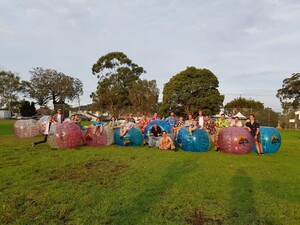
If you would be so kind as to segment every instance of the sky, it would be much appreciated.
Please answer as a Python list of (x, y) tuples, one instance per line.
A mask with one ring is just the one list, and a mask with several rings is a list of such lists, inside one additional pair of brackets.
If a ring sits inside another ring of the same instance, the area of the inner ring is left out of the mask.
[[(92, 92), (96, 91), (98, 79), (92, 73), (91, 67), (102, 56), (110, 52), (117, 51), (123, 52), (135, 63), (144, 68), (148, 72), (141, 77), (148, 80), (156, 80), (161, 93), (163, 89), (163, 85), (169, 81), (171, 77), (191, 66), (210, 69), (219, 79), (219, 92), (225, 95), (224, 105), (235, 98), (242, 97), (263, 102), (265, 107), (269, 107), (276, 111), (281, 111), (280, 101), (276, 96), (277, 90), (282, 87), (283, 80), (290, 77), (294, 73), (299, 72), (300, 56), (300, 1), (295, 0), (134, 0), (0, 0), (0, 69), (18, 73), (22, 80), (31, 80), (29, 71), (36, 67), (54, 69), (67, 75), (78, 78), (84, 83), (84, 94), (81, 98), (80, 105), (93, 103), (89, 96)], [(78, 106), (78, 102), (72, 102), (71, 105)], [(158, 99), (162, 101), (162, 93)]]

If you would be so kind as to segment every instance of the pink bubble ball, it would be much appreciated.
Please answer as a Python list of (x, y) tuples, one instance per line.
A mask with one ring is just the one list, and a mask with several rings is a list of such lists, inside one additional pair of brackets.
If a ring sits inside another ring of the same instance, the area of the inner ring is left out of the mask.
[(39, 130), (39, 125), (38, 127), (37, 121), (33, 120), (34, 119), (30, 119), (28, 120), (17, 120), (15, 123), (13, 128), (15, 136), (19, 138), (30, 138), (34, 137), (38, 134)]

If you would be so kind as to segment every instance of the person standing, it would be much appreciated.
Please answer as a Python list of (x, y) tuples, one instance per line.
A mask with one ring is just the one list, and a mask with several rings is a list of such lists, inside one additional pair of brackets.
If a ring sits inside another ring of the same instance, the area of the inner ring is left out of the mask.
[(153, 117), (151, 117), (151, 121), (156, 120), (160, 120), (160, 116), (159, 118), (158, 113), (154, 113)]
[(174, 128), (175, 124), (179, 121), (175, 118), (174, 113), (175, 112), (171, 112), (170, 116), (165, 119), (166, 122), (173, 128)]
[(245, 126), (248, 130), (254, 139), (257, 151), (257, 153), (259, 156), (264, 155), (264, 154), (261, 141), (260, 132), (260, 125), (259, 123), (255, 118), (254, 114), (251, 114), (249, 118), (249, 122), (246, 123)]
[(39, 144), (44, 143), (48, 142), (47, 141), (47, 137), (48, 139), (49, 132), (51, 125), (56, 124), (57, 124), (55, 120), (54, 120), (52, 116), (49, 116), (48, 120), (43, 124), (42, 125), (45, 129), (43, 135), (44, 135), (44, 139), (41, 141), (36, 142), (32, 143), (33, 148), (34, 147)]
[(134, 118), (132, 113), (130, 113), (129, 116), (128, 121), (133, 123), (137, 123), (136, 122)]
[(58, 124), (62, 124), (65, 118), (63, 113), (62, 115), (62, 111), (59, 107), (59, 109), (57, 109), (57, 113), (53, 116), (54, 121)]
[(197, 122), (200, 127), (201, 130), (204, 126), (204, 116), (202, 111), (200, 110), (199, 109), (198, 116), (195, 118)]
[(215, 150), (217, 153), (220, 149), (218, 144), (218, 140), (217, 129), (215, 123), (208, 117), (207, 117), (205, 122), (205, 126), (204, 128), (207, 132), (209, 135), (211, 140), (214, 145)]
[(240, 118), (236, 116), (236, 118), (235, 116), (230, 125), (232, 127), (242, 127), (243, 126), (240, 120), (238, 119)]

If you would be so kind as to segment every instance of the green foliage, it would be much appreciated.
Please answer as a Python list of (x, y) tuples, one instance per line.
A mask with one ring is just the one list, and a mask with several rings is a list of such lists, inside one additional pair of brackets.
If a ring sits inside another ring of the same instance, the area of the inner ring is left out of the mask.
[(157, 102), (158, 102), (159, 90), (157, 87), (155, 79), (150, 81), (138, 79), (134, 84), (133, 84), (131, 89), (129, 89), (129, 98), (132, 105), (133, 111), (133, 112), (137, 113), (141, 113), (154, 112), (156, 111), (158, 107)]
[(143, 68), (134, 63), (122, 52), (112, 52), (103, 56), (93, 65), (92, 70), (93, 74), (98, 76), (99, 80), (96, 92), (92, 93), (91, 97), (92, 97), (94, 105), (104, 111), (107, 111), (112, 114), (119, 115), (125, 112), (130, 107), (138, 112), (151, 110), (156, 107), (158, 96), (158, 91), (155, 81), (140, 80), (140, 75), (146, 72)]
[(235, 98), (235, 99), (227, 103), (224, 108), (225, 112), (228, 113), (236, 114), (236, 113), (240, 112), (245, 115), (245, 116), (251, 114), (249, 113), (254, 113), (263, 109), (264, 109), (264, 104), (258, 101), (256, 101), (252, 99), (248, 99), (240, 97), (239, 98)]
[[(42, 136), (20, 140), (9, 134), (1, 135), (0, 160), (1, 169), (0, 174), (0, 224), (162, 224), (222, 224), (226, 225), (239, 224), (283, 224), (292, 225), (300, 223), (300, 213), (299, 150), (299, 131), (281, 131), (283, 143), (280, 150), (275, 154), (270, 154), (260, 157), (253, 153), (242, 155), (225, 154), (212, 151), (205, 153), (194, 153), (163, 151), (141, 147), (122, 147), (118, 146), (94, 147), (81, 146), (75, 149), (57, 150), (51, 150), (47, 144), (41, 144), (32, 149), (31, 142), (39, 140), (43, 140)], [(0, 121), (0, 128), (5, 127), (11, 132), (14, 121), (10, 121), (10, 127), (7, 126), (8, 121)]]
[(182, 71), (176, 75), (171, 78), (169, 82), (165, 84), (163, 91), (163, 100), (161, 106), (161, 111), (168, 115), (170, 111), (174, 111), (178, 115), (188, 114), (191, 113), (195, 113), (201, 109), (204, 113), (211, 114), (215, 114), (219, 112), (221, 107), (224, 100), (224, 96), (220, 94), (218, 90), (219, 84), (217, 77), (208, 69), (198, 69), (194, 67), (188, 67), (186, 70)]
[(23, 101), (20, 102), (21, 106), (20, 108), (20, 112), (22, 116), (29, 117), (35, 115), (36, 113), (35, 103), (33, 102), (31, 102), (23, 100)]
[(0, 107), (2, 106), (6, 106), (11, 112), (12, 110), (12, 103), (18, 100), (18, 96), (21, 92), (22, 94), (22, 88), (20, 78), (19, 76), (9, 71), (0, 71)]
[(73, 78), (55, 70), (49, 69), (45, 69), (38, 67), (29, 72), (33, 75), (28, 83), (27, 81), (27, 86), (29, 90), (29, 94), (31, 98), (35, 99), (40, 106), (44, 106), (52, 99), (53, 104), (60, 103), (60, 104), (64, 103), (66, 99), (73, 100), (77, 98), (83, 94), (83, 85), (81, 81), (77, 78)]
[(300, 73), (293, 73), (291, 77), (283, 80), (283, 84), (281, 89), (278, 89), (276, 97), (277, 96), (280, 100), (280, 101), (282, 104), (282, 108), (286, 109), (288, 104), (289, 105), (295, 109), (299, 108), (300, 106)]

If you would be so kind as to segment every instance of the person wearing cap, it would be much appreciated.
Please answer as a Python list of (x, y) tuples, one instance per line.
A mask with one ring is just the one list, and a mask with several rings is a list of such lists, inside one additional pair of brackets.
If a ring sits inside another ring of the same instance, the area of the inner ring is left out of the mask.
[(62, 115), (62, 111), (59, 107), (59, 109), (57, 109), (57, 113), (53, 116), (54, 121), (58, 124), (62, 124), (65, 118), (63, 113)]
[(235, 116), (237, 117), (234, 117), (230, 125), (232, 127), (242, 127), (243, 126), (240, 120), (239, 121), (239, 117)]

